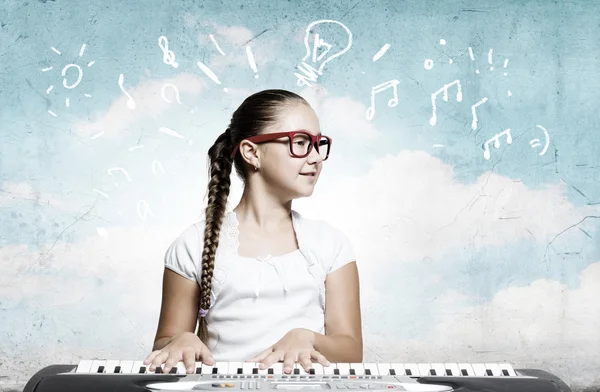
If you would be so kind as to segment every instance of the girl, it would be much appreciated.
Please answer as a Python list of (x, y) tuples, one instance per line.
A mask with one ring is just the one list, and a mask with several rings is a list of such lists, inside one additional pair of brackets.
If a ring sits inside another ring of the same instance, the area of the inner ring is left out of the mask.
[[(204, 216), (175, 239), (166, 252), (161, 311), (153, 349), (144, 362), (152, 371), (164, 363), (163, 372), (168, 372), (182, 360), (189, 374), (195, 370), (196, 360), (212, 366), (216, 361), (260, 361), (259, 368), (264, 369), (279, 361), (283, 361), (284, 373), (289, 374), (297, 361), (308, 373), (312, 360), (328, 366), (330, 362), (362, 362), (362, 338), (358, 274), (352, 246), (344, 234), (325, 222), (306, 219), (291, 208), (292, 200), (312, 195), (324, 161), (330, 154), (331, 139), (321, 134), (318, 118), (308, 103), (299, 95), (283, 90), (266, 90), (249, 96), (234, 113), (229, 126), (208, 151), (210, 162), (210, 177), (208, 185), (208, 203)], [(240, 203), (232, 211), (226, 212), (232, 165), (245, 183)], [(198, 318), (198, 331), (194, 333)]]

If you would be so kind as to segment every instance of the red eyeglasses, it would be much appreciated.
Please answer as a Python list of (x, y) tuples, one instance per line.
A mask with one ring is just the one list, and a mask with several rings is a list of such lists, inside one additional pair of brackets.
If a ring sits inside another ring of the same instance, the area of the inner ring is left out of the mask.
[[(331, 148), (332, 140), (331, 138), (323, 135), (313, 135), (305, 131), (288, 131), (290, 132), (268, 133), (254, 136), (244, 139), (258, 144), (272, 141), (284, 137), (288, 137), (290, 151), (291, 155), (298, 158), (303, 158), (310, 155), (313, 145), (323, 160), (327, 160)], [(232, 160), (234, 158), (239, 148), (239, 144), (237, 144), (234, 149), (231, 156)]]

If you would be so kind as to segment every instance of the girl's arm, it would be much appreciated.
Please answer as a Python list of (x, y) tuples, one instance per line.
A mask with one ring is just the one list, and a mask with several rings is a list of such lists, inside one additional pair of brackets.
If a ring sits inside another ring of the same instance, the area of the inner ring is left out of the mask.
[(356, 262), (350, 262), (327, 276), (325, 284), (326, 292), (325, 323), (325, 335), (315, 333), (314, 347), (331, 362), (360, 363), (363, 359), (363, 349), (360, 302), (359, 277)]

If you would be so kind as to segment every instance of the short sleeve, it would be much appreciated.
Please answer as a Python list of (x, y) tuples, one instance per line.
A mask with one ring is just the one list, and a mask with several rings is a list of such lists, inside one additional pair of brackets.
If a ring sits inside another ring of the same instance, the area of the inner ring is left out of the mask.
[(192, 225), (185, 230), (171, 243), (166, 252), (164, 258), (164, 263), (165, 267), (190, 280), (199, 281), (199, 277), (201, 276), (200, 263), (203, 238), (197, 223)]
[(339, 269), (345, 265), (356, 260), (356, 259), (353, 247), (348, 237), (340, 230), (328, 224), (327, 225), (327, 237), (329, 237), (330, 257), (330, 266), (326, 269), (326, 273), (329, 274)]

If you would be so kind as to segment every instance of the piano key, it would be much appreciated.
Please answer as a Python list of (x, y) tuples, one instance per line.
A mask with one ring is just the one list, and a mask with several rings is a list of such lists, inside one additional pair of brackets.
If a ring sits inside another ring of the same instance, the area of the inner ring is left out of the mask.
[(229, 362), (216, 362), (214, 366), (215, 367), (217, 368), (217, 373), (215, 374), (224, 375), (228, 374), (229, 368)]
[(431, 363), (430, 365), (431, 367), (430, 374), (432, 373), (431, 370), (433, 370), (434, 371), (436, 376), (445, 376), (445, 367), (443, 363)]
[(90, 370), (92, 366), (93, 362), (92, 360), (81, 360), (78, 365), (77, 370), (76, 368), (76, 373), (90, 373)]
[(273, 373), (276, 375), (282, 375), (283, 373), (283, 362), (276, 362), (271, 366), (273, 369)]
[(211, 374), (213, 373), (214, 365), (208, 365), (204, 363), (202, 363), (201, 370), (201, 374), (204, 375)]
[(499, 367), (501, 371), (503, 376), (515, 376), (517, 375), (511, 364), (507, 363), (502, 363), (498, 364), (498, 368)]
[(484, 364), (480, 363), (473, 363), (472, 366), (475, 376), (487, 376), (486, 371)]
[(256, 363), (256, 367), (259, 368), (258, 373), (260, 375), (267, 375), (269, 370), (269, 368), (261, 369), (259, 367), (260, 363)]
[(458, 366), (461, 372), (461, 375), (464, 376), (474, 376), (475, 374), (470, 364), (466, 363), (459, 363)]
[(115, 371), (116, 366), (118, 366), (120, 362), (119, 360), (107, 360), (105, 364), (105, 373), (110, 374), (114, 373)]
[(359, 376), (364, 375), (364, 367), (363, 363), (350, 363), (350, 369), (353, 371), (354, 375)]
[(390, 375), (390, 371), (391, 367), (390, 363), (378, 363), (377, 366), (378, 372), (380, 376)]
[(414, 363), (407, 363), (405, 364), (404, 365), (405, 371), (405, 375), (410, 376), (420, 376), (420, 374), (418, 364)]
[(147, 366), (143, 364), (143, 361), (134, 361), (132, 366), (131, 373), (136, 374), (142, 373), (146, 373), (147, 371), (147, 369), (150, 365)]
[(229, 362), (228, 373), (228, 374), (233, 375), (238, 374), (238, 369), (242, 369), (242, 373), (243, 371), (243, 362)]
[(303, 376), (309, 375), (309, 373), (305, 371), (304, 367), (299, 363), (297, 361), (294, 366), (294, 370), (293, 374), (300, 375), (305, 375)]
[[(502, 373), (500, 368), (497, 364), (493, 363), (486, 363), (485, 366), (487, 371), (488, 371), (488, 375), (499, 377), (497, 376), (502, 376)], [(489, 374), (489, 372), (490, 370), (492, 374)]]
[(329, 366), (323, 366), (323, 371), (324, 375), (333, 375), (335, 370), (337, 369), (336, 363), (330, 362)]
[(379, 372), (378, 367), (376, 363), (366, 363), (362, 366), (364, 366), (364, 370), (366, 375), (371, 375), (375, 376), (379, 375)]
[(120, 361), (120, 365), (119, 363), (120, 369), (120, 373), (125, 374), (129, 374), (132, 372), (132, 368), (134, 363), (134, 361), (128, 360), (127, 360)]
[(337, 363), (337, 368), (339, 371), (339, 375), (350, 375), (350, 364), (348, 363)]
[(257, 375), (258, 373), (257, 364), (254, 362), (244, 362), (243, 365), (243, 374), (246, 375), (252, 375), (253, 373), (253, 369), (257, 369), (256, 372)]
[(432, 369), (430, 364), (428, 363), (418, 363), (417, 366), (418, 370), (420, 375), (424, 376), (428, 376), (432, 375), (430, 372), (431, 368)]
[(447, 376), (462, 376), (462, 375), (457, 364), (455, 363), (446, 363), (444, 364), (445, 370), (444, 375)]
[(179, 361), (175, 367), (172, 369), (176, 369), (175, 375), (176, 374), (183, 374), (183, 375), (187, 374), (187, 370), (184, 362), (183, 361)]
[(315, 375), (323, 375), (324, 373), (324, 368), (322, 364), (318, 363), (313, 363), (313, 367), (315, 370)]
[(99, 373), (97, 372), (103, 373), (104, 371), (104, 366), (106, 362), (105, 360), (94, 360), (92, 363), (92, 365), (90, 371), (92, 373)]

